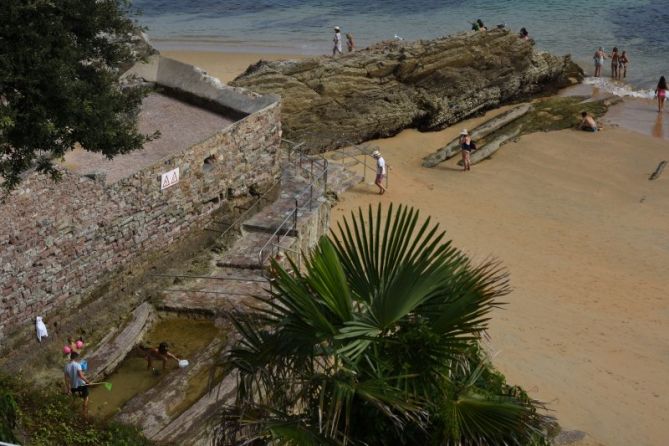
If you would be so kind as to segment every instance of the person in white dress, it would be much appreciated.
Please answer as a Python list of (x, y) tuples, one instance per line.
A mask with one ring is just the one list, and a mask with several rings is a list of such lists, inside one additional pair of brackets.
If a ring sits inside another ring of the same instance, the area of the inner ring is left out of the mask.
[(333, 57), (338, 53), (343, 55), (342, 46), (342, 39), (341, 32), (339, 26), (335, 26), (334, 31), (335, 29), (335, 32), (333, 40), (334, 44), (332, 53)]

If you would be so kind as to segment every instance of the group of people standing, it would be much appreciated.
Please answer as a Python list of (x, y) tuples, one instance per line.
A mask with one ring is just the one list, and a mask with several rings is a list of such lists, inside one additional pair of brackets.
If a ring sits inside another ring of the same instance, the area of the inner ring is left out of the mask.
[(609, 54), (604, 51), (603, 47), (599, 47), (593, 57), (595, 69), (594, 77), (601, 77), (601, 72), (605, 59), (610, 58), (611, 60), (611, 77), (616, 80), (618, 80), (626, 78), (628, 65), (630, 61), (626, 51), (620, 52), (617, 47), (614, 47), (611, 53)]
[[(80, 338), (75, 342), (68, 336), (68, 343), (63, 349), (69, 360), (64, 369), (64, 387), (67, 394), (80, 397), (83, 402), (83, 413), (85, 417), (88, 411), (89, 397), (89, 387), (103, 383), (92, 383), (84, 373), (87, 369), (87, 365), (86, 361), (81, 359), (80, 353), (84, 346), (83, 340)], [(180, 359), (168, 350), (168, 344), (162, 341), (157, 348), (146, 347), (140, 344), (138, 348), (141, 356), (147, 361), (147, 369), (152, 369), (152, 361), (162, 361), (162, 367), (165, 371), (168, 359), (172, 359), (180, 364)]]

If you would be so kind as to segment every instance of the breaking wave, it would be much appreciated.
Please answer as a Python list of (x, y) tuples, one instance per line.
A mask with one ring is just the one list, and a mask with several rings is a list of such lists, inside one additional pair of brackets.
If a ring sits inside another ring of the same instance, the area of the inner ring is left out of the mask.
[(591, 85), (598, 88), (603, 91), (607, 92), (620, 97), (629, 97), (643, 99), (653, 99), (655, 95), (653, 89), (637, 89), (630, 85), (622, 82), (604, 78), (588, 77), (584, 79), (583, 83), (587, 85)]

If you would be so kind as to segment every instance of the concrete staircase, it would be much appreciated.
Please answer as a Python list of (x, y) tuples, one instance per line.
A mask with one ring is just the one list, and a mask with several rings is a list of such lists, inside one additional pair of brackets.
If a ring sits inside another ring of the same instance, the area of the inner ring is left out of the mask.
[(301, 251), (307, 249), (327, 230), (331, 203), (339, 195), (362, 181), (362, 176), (342, 163), (318, 157), (305, 157), (301, 161), (285, 162), (278, 198), (239, 224), (239, 235), (228, 249), (212, 258), (210, 272), (205, 276), (186, 278), (163, 292), (157, 306), (160, 310), (208, 315), (213, 316), (235, 309), (240, 309), (253, 300), (252, 296), (265, 294), (270, 286), (265, 273), (271, 257), (286, 265), (288, 256), (296, 263), (300, 263)]

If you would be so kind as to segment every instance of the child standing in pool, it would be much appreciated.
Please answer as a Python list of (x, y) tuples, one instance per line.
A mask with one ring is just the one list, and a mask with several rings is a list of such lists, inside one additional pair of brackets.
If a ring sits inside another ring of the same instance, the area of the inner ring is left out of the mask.
[(663, 111), (664, 104), (667, 94), (667, 83), (665, 77), (661, 76), (658, 83), (655, 93), (658, 101), (658, 113)]
[(162, 361), (163, 365), (163, 370), (167, 369), (166, 368), (166, 364), (169, 359), (174, 359), (178, 363), (180, 359), (173, 354), (168, 351), (168, 346), (167, 342), (161, 342), (157, 348), (144, 347), (143, 345), (139, 345), (139, 348), (143, 353), (147, 362), (147, 370), (152, 369), (152, 360), (158, 360)]

